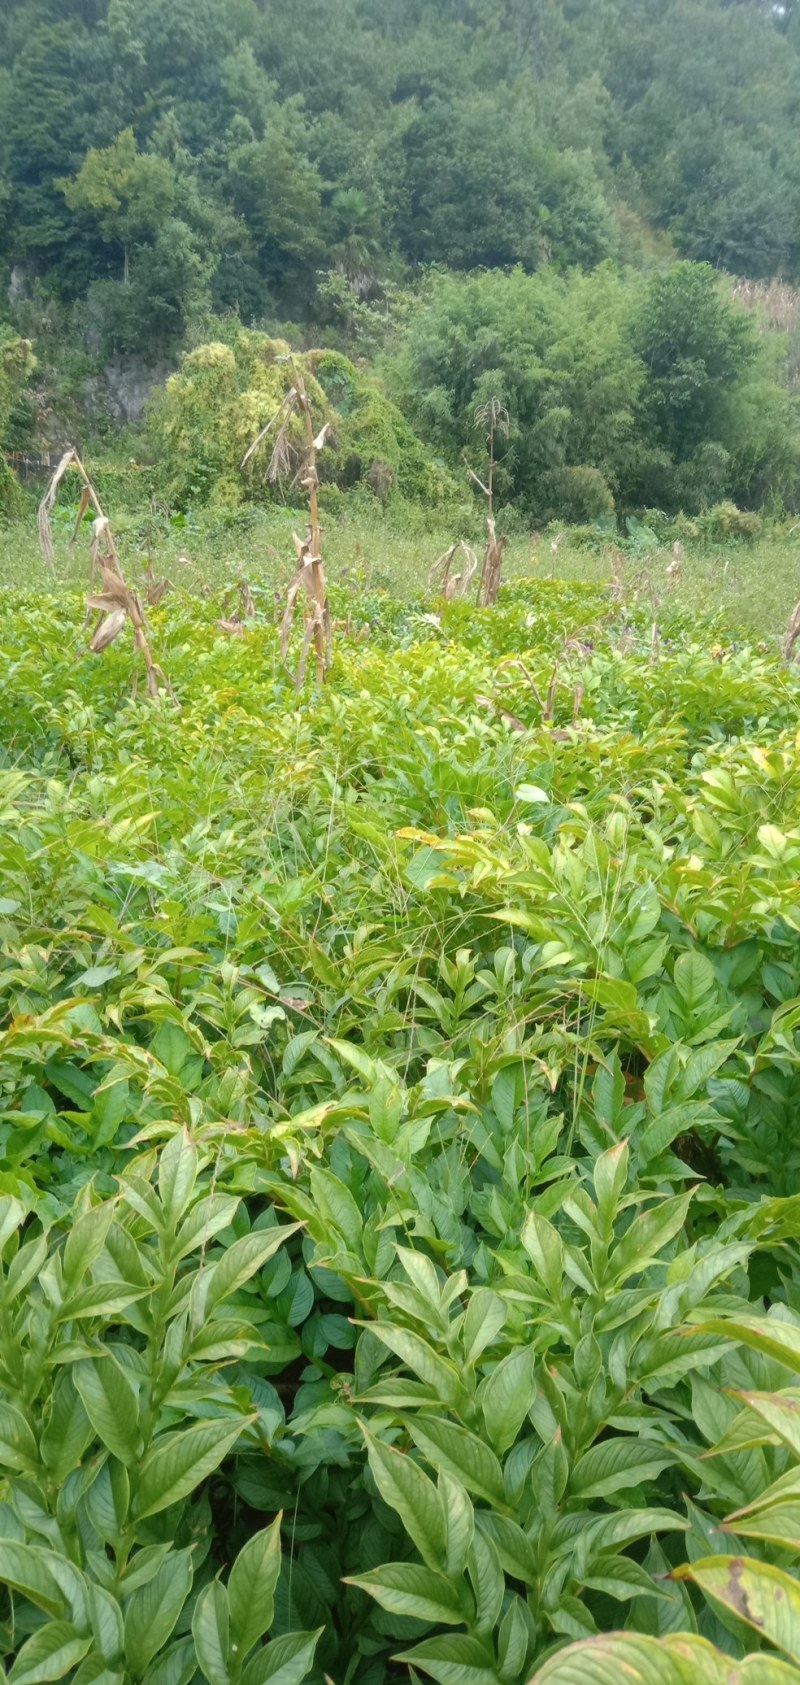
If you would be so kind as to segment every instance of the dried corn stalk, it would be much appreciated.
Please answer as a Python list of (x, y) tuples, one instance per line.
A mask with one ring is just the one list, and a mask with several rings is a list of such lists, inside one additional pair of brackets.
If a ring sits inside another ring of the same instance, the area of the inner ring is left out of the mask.
[(468, 466), (469, 476), (487, 499), (487, 542), (482, 561), (476, 600), (478, 606), (492, 606), (496, 602), (501, 584), (503, 555), (508, 543), (508, 538), (497, 536), (494, 514), (494, 494), (496, 459), (495, 444), (498, 435), (508, 436), (510, 425), (509, 413), (497, 397), (493, 397), (475, 413), (475, 425), (485, 430), (489, 459), (487, 482), (482, 481)]
[(220, 629), (231, 635), (243, 636), (245, 632), (245, 621), (255, 618), (256, 611), (255, 603), (250, 585), (246, 580), (240, 580), (225, 593), (222, 602), (222, 617), (218, 623)]
[(332, 630), (324, 568), (321, 553), (321, 528), (319, 520), (317, 456), (324, 447), (329, 429), (327, 422), (315, 436), (310, 404), (302, 374), (295, 366), (292, 386), (274, 415), (250, 446), (242, 461), (242, 468), (277, 424), (278, 430), (266, 475), (274, 481), (290, 467), (288, 429), (293, 414), (302, 417), (305, 433), (305, 452), (294, 481), (307, 492), (309, 503), (309, 527), (305, 540), (293, 534), (297, 558), (297, 571), (288, 588), (281, 626), (281, 654), (286, 659), (298, 600), (302, 591), (308, 598), (303, 642), (298, 667), (294, 676), (295, 687), (299, 689), (304, 681), (310, 648), (314, 646), (317, 683), (323, 683), (330, 670), (332, 658)]
[(795, 606), (791, 614), (784, 641), (783, 650), (783, 657), (786, 662), (790, 662), (796, 659), (795, 653), (795, 647), (800, 636), (800, 601)]
[(168, 591), (172, 589), (172, 583), (168, 578), (156, 579), (153, 571), (152, 562), (148, 560), (146, 571), (145, 595), (148, 605), (154, 607), (158, 606)]
[[(90, 505), (95, 511), (90, 548), (91, 568), (91, 586), (87, 601), (87, 623), (95, 616), (94, 630), (88, 644), (89, 651), (98, 654), (116, 640), (128, 622), (131, 626), (135, 651), (143, 658), (148, 693), (155, 701), (162, 686), (177, 700), (163, 671), (153, 658), (148, 639), (146, 621), (138, 596), (125, 582), (109, 521), (102, 509), (94, 487), (76, 451), (71, 447), (61, 458), (39, 506), (38, 521), (40, 544), (44, 558), (54, 566), (55, 559), (50, 520), (60, 483), (71, 468), (77, 471), (84, 483), (76, 522), (71, 541), (75, 542), (80, 525)], [(95, 581), (99, 574), (100, 590), (94, 591)], [(133, 689), (136, 693), (138, 676), (135, 672)]]
[[(477, 555), (464, 541), (456, 541), (434, 562), (429, 572), (428, 579), (429, 589), (435, 582), (439, 593), (448, 601), (465, 597), (478, 567)], [(451, 572), (454, 560), (459, 552), (465, 557), (465, 565), (461, 571)]]
[(477, 606), (493, 606), (497, 600), (502, 580), (502, 565), (503, 555), (509, 541), (505, 536), (497, 537), (494, 517), (490, 514), (486, 519), (487, 533), (487, 542), (483, 557), (477, 595)]

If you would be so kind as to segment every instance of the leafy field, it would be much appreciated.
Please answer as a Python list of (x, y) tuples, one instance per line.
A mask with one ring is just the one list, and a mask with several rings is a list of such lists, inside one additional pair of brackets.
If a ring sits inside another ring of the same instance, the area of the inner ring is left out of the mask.
[(0, 1395), (2, 1646), (12, 1685), (74, 1677), (76, 1684), (369, 1685), (427, 1677), (448, 1685), (488, 1685), (800, 1681), (800, 1251), (800, 944), (800, 751), (798, 675), (672, 604), (654, 646), (645, 606), (615, 603), (603, 584), (518, 580), (490, 612), (387, 595), (366, 580), (325, 690), (294, 692), (281, 666), (270, 590), (242, 638), (218, 631), (221, 598), (171, 594), (152, 615), (153, 642), (182, 706), (130, 700), (130, 647), (78, 660), (84, 604), (76, 592), (6, 591), (0, 719), (2, 1034), (0, 1041)]
[[(242, 577), (267, 591), (288, 584), (294, 565), (291, 527), (302, 528), (307, 517), (301, 510), (247, 506), (230, 510), (214, 508), (171, 519), (148, 513), (139, 484), (130, 489), (131, 507), (121, 498), (119, 478), (102, 467), (94, 470), (102, 491), (111, 499), (125, 574), (135, 584), (143, 578), (143, 556), (152, 551), (155, 574), (168, 577), (176, 589), (198, 595), (230, 585)], [(410, 600), (425, 594), (431, 564), (460, 536), (481, 551), (485, 534), (475, 509), (454, 510), (452, 523), (407, 503), (399, 516), (363, 507), (354, 499), (337, 514), (324, 514), (324, 548), (327, 574), (344, 598), (382, 592)], [(800, 597), (800, 526), (776, 536), (768, 532), (756, 541), (685, 542), (678, 595), (685, 616), (721, 615), (728, 632), (774, 643), (782, 639), (791, 611)], [(561, 580), (569, 583), (606, 584), (612, 577), (616, 545), (580, 545), (569, 527), (531, 535), (513, 524), (503, 572), (508, 579)], [(38, 553), (31, 510), (26, 519), (0, 527), (0, 581), (15, 588), (53, 590), (52, 574)], [(65, 502), (55, 510), (58, 585), (86, 588), (85, 546), (68, 544), (79, 506)], [(659, 594), (663, 593), (671, 545), (648, 551), (628, 542), (624, 561), (630, 579), (639, 574)]]

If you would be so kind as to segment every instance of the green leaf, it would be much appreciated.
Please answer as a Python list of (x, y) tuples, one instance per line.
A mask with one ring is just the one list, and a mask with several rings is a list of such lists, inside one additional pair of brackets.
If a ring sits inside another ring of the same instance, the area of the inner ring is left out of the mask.
[(124, 1672), (108, 1666), (104, 1660), (96, 1651), (92, 1651), (85, 1658), (73, 1676), (72, 1685), (124, 1685)]
[(73, 1292), (99, 1258), (108, 1237), (108, 1231), (115, 1218), (115, 1200), (107, 1200), (101, 1205), (96, 1205), (91, 1212), (86, 1212), (73, 1223), (64, 1248), (64, 1286), (67, 1292)]
[(230, 1646), (228, 1593), (219, 1581), (215, 1580), (203, 1588), (196, 1602), (192, 1619), (192, 1631), (199, 1665), (210, 1685), (228, 1685)]
[(478, 1395), (489, 1440), (497, 1453), (502, 1456), (514, 1442), (536, 1396), (535, 1371), (535, 1351), (533, 1346), (521, 1346), (502, 1359), (490, 1375), (482, 1382)]
[(501, 1465), (492, 1451), (473, 1433), (441, 1417), (422, 1413), (406, 1418), (406, 1428), (414, 1442), (437, 1471), (442, 1469), (455, 1478), (469, 1491), (491, 1504), (506, 1509), (506, 1499)]
[(696, 948), (681, 955), (677, 960), (674, 967), (674, 982), (683, 1003), (691, 1012), (695, 1011), (708, 993), (713, 989), (715, 981), (714, 969), (709, 959)]
[(102, 1358), (86, 1359), (75, 1364), (73, 1370), (75, 1384), (91, 1423), (102, 1442), (122, 1463), (131, 1464), (136, 1457), (140, 1442), (138, 1402), (135, 1388), (127, 1373), (108, 1351)]
[(464, 1354), (468, 1364), (475, 1364), (482, 1353), (494, 1340), (504, 1326), (506, 1315), (506, 1307), (500, 1296), (488, 1288), (480, 1288), (472, 1294), (465, 1315), (463, 1329)]
[(50, 1553), (39, 1546), (33, 1546), (10, 1539), (0, 1539), (0, 1581), (21, 1592), (47, 1614), (59, 1617), (64, 1612), (66, 1600), (59, 1583), (53, 1576), (49, 1564)]
[(800, 1665), (800, 1587), (795, 1577), (772, 1565), (747, 1558), (718, 1556), (701, 1559), (676, 1570), (675, 1579), (692, 1581), (713, 1602), (718, 1602), (789, 1656), (796, 1664)]
[(470, 1623), (478, 1634), (489, 1634), (493, 1631), (501, 1611), (505, 1588), (505, 1582), (498, 1555), (491, 1539), (481, 1531), (475, 1531), (467, 1565), (468, 1573), (475, 1596), (476, 1614), (474, 1622)]
[(228, 1582), (231, 1639), (240, 1657), (245, 1657), (253, 1646), (271, 1627), (274, 1611), (274, 1595), (281, 1564), (280, 1530), (282, 1517), (279, 1513), (271, 1526), (253, 1535), (239, 1553), (232, 1567)]
[(685, 1633), (656, 1638), (630, 1633), (616, 1633), (589, 1638), (571, 1645), (550, 1658), (533, 1676), (530, 1685), (620, 1685), (623, 1679), (633, 1685), (733, 1685), (733, 1679), (739, 1685), (796, 1685), (797, 1677), (795, 1670), (768, 1656), (753, 1656), (733, 1665), (730, 1658), (704, 1639)]
[(603, 1440), (591, 1447), (573, 1466), (569, 1481), (569, 1495), (586, 1501), (590, 1498), (606, 1497), (620, 1490), (632, 1488), (654, 1477), (677, 1461), (675, 1453), (657, 1444), (633, 1437)]
[(483, 1645), (477, 1638), (457, 1633), (428, 1639), (393, 1659), (404, 1662), (430, 1675), (442, 1685), (501, 1685), (500, 1677), (494, 1667), (491, 1649)]
[(394, 1614), (413, 1617), (427, 1622), (449, 1625), (469, 1625), (473, 1613), (463, 1587), (428, 1567), (405, 1563), (390, 1563), (362, 1575), (348, 1576), (345, 1582), (368, 1592), (383, 1608)]
[(515, 788), (515, 800), (535, 805), (548, 805), (551, 800), (550, 794), (539, 786), (528, 783), (522, 783)]
[(101, 1586), (89, 1581), (87, 1589), (87, 1597), (90, 1620), (95, 1645), (105, 1665), (115, 1668), (121, 1663), (124, 1645), (122, 1612), (116, 1598)]
[(56, 1485), (60, 1485), (71, 1471), (79, 1464), (93, 1433), (92, 1426), (69, 1369), (64, 1369), (57, 1375), (51, 1396), (49, 1418), (40, 1438), (40, 1451), (43, 1461)]
[(42, 1627), (23, 1644), (9, 1673), (9, 1685), (39, 1685), (43, 1682), (60, 1680), (83, 1659), (92, 1644), (91, 1635), (81, 1635), (68, 1621), (52, 1621)]
[(161, 1435), (154, 1443), (141, 1465), (136, 1493), (136, 1513), (139, 1520), (158, 1513), (187, 1496), (217, 1468), (253, 1417), (239, 1417), (234, 1420), (198, 1422), (188, 1428)]
[(154, 1661), (144, 1677), (143, 1685), (189, 1685), (197, 1676), (197, 1661), (194, 1642), (191, 1637), (178, 1640), (161, 1656)]
[(298, 1223), (272, 1229), (254, 1230), (233, 1243), (216, 1263), (203, 1269), (197, 1277), (192, 1293), (193, 1321), (198, 1324), (226, 1299), (238, 1291), (274, 1254), (282, 1244), (303, 1226)]
[(370, 1333), (379, 1339), (403, 1362), (408, 1366), (442, 1403), (452, 1405), (456, 1402), (462, 1389), (462, 1384), (457, 1368), (448, 1360), (441, 1357), (422, 1337), (410, 1330), (387, 1323), (376, 1321), (369, 1324)]
[(385, 1445), (370, 1435), (364, 1427), (370, 1468), (381, 1496), (399, 1516), (409, 1536), (427, 1565), (436, 1571), (442, 1567), (446, 1559), (446, 1523), (440, 1495), (430, 1479), (411, 1457)]
[(10, 1470), (20, 1471), (38, 1464), (38, 1450), (35, 1437), (29, 1424), (22, 1412), (8, 1402), (0, 1401), (0, 1465)]
[(83, 988), (94, 989), (101, 988), (108, 982), (120, 974), (119, 968), (116, 964), (91, 966), (75, 977), (74, 986), (76, 990)]
[(796, 1392), (769, 1393), (739, 1391), (736, 1395), (754, 1414), (762, 1419), (774, 1435), (786, 1444), (796, 1457), (800, 1460), (800, 1394)]
[(314, 1632), (293, 1632), (277, 1638), (257, 1651), (247, 1666), (242, 1677), (241, 1685), (300, 1685), (311, 1669), (317, 1645), (324, 1629), (320, 1628)]
[[(185, 1131), (178, 1131), (169, 1141), (161, 1154), (159, 1165), (158, 1184), (165, 1222), (174, 1231), (190, 1203), (197, 1176), (197, 1150)], [(158, 1036), (163, 1036), (164, 1032), (174, 1032), (175, 1026), (163, 1025)]]
[[(192, 1549), (170, 1551), (157, 1563), (154, 1575), (131, 1592), (126, 1606), (124, 1628), (124, 1648), (128, 1669), (136, 1676), (143, 1674), (153, 1659), (169, 1640), (189, 1595), (193, 1580)], [(123, 1581), (123, 1593), (127, 1589)]]
[(782, 1320), (778, 1315), (759, 1318), (749, 1318), (741, 1317), (708, 1319), (694, 1327), (693, 1332), (707, 1332), (726, 1336), (732, 1342), (740, 1342), (775, 1359), (800, 1375), (800, 1325)]
[(313, 1199), (324, 1220), (333, 1225), (343, 1238), (349, 1250), (358, 1253), (361, 1243), (363, 1220), (355, 1200), (349, 1189), (327, 1169), (315, 1168), (310, 1171), (309, 1181)]
[(683, 1228), (687, 1212), (693, 1196), (691, 1191), (666, 1200), (636, 1217), (618, 1244), (611, 1253), (608, 1264), (609, 1280), (620, 1285), (633, 1274), (641, 1272), (668, 1244)]

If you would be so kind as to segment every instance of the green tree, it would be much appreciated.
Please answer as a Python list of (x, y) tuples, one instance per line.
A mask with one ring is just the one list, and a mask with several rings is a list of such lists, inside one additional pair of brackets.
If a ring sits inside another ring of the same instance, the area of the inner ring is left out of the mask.
[(725, 297), (710, 266), (685, 263), (676, 264), (667, 274), (655, 276), (648, 285), (633, 324), (633, 339), (648, 373), (641, 411), (649, 435), (679, 462), (692, 454), (703, 442), (716, 439), (724, 443), (732, 394), (753, 366), (759, 352), (754, 318)]
[(130, 249), (135, 242), (155, 238), (173, 208), (176, 192), (175, 172), (166, 159), (139, 151), (133, 130), (129, 128), (121, 132), (109, 148), (89, 150), (76, 177), (60, 183), (70, 210), (87, 213), (95, 218), (105, 241), (120, 247), (123, 255), (123, 280), (130, 281)]

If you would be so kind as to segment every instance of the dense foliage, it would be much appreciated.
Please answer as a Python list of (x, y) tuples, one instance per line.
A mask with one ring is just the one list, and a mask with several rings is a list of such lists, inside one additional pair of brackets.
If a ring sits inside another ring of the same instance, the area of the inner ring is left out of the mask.
[(678, 253), (751, 276), (798, 273), (797, 214), (800, 191), (796, 106), (799, 31), (794, 6), (723, 0), (592, 0), (553, 5), (547, 0), (419, 0), (399, 8), (382, 0), (308, 0), (301, 24), (290, 7), (262, 0), (24, 0), (8, 0), (0, 27), (0, 254), (64, 299), (87, 295), (95, 333), (116, 349), (145, 349), (172, 341), (199, 312), (237, 307), (246, 322), (275, 310), (296, 319), (310, 308), (321, 270), (332, 271), (363, 295), (404, 264), (592, 266), (607, 256), (646, 257), (651, 237), (641, 217), (666, 230)]
[(122, 643), (75, 665), (84, 606), (70, 595), (8, 598), (0, 703), (2, 830), (0, 1112), (0, 1443), (0, 1644), (13, 1682), (255, 1685), (429, 1677), (446, 1685), (615, 1682), (626, 1669), (645, 1680), (788, 1685), (800, 1678), (796, 1392), (800, 1353), (796, 1111), (800, 1061), (798, 681), (771, 658), (664, 614), (659, 645), (639, 611), (592, 587), (508, 587), (495, 612), (366, 598), (346, 605), (373, 629), (366, 643), (340, 632), (332, 683), (298, 696), (282, 670), (271, 614), (256, 611), (239, 638), (215, 630), (216, 604), (169, 596), (152, 616), (152, 637), (183, 706), (130, 700), (130, 650)]
[(757, 331), (755, 318), (722, 290), (710, 266), (681, 263), (653, 276), (605, 267), (591, 275), (558, 276), (551, 268), (529, 277), (522, 271), (442, 278), (432, 286), (428, 306), (411, 319), (404, 349), (394, 360), (391, 378), (421, 433), (452, 459), (482, 457), (480, 417), (489, 399), (498, 397), (509, 414), (510, 430), (499, 442), (498, 490), (538, 520), (589, 521), (618, 507), (695, 511), (728, 497), (748, 508), (769, 501), (795, 507), (800, 496), (800, 431), (791, 394), (777, 380), (772, 348)]

